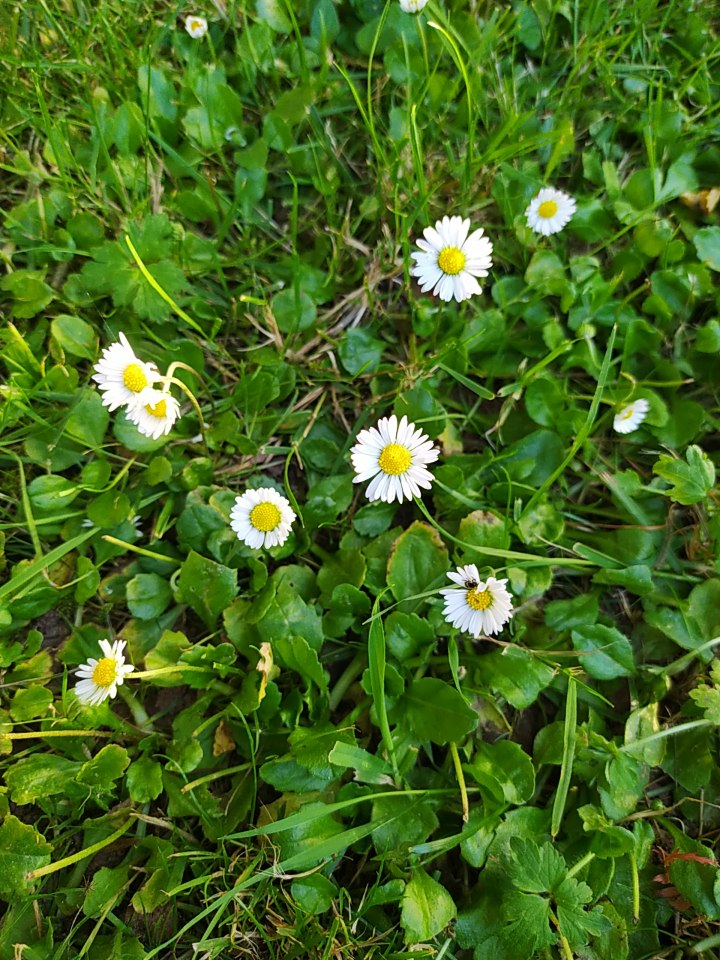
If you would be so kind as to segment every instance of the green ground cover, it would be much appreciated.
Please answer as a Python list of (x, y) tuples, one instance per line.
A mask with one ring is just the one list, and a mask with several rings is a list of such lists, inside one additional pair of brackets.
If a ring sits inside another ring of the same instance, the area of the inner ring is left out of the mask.
[[(433, 957), (460, 960), (641, 960), (716, 956), (720, 945), (720, 880), (714, 847), (720, 826), (720, 675), (713, 649), (720, 632), (720, 517), (717, 506), (720, 225), (720, 48), (710, 6), (687, 0), (432, 1), (420, 14), (403, 13), (398, 0), (219, 0), (197, 8), (158, 0), (6, 0), (0, 18), (1, 166), (0, 605), (0, 960)], [(349, 462), (358, 433), (392, 414), (412, 420), (441, 451), (421, 501), (370, 503)], [(92, 368), (122, 331), (140, 357), (174, 373), (182, 418), (156, 440), (102, 404)], [(458, 304), (422, 293), (410, 272), (421, 231), (446, 215), (467, 217), (493, 241), (493, 266), (480, 294)], [(442, 616), (447, 573), (466, 563), (507, 582), (515, 613), (496, 636), (475, 640)], [(236, 496), (264, 486), (286, 496), (298, 517), (283, 545), (255, 551), (238, 540), (228, 518)], [(75, 671), (108, 641), (123, 641), (136, 674), (96, 707), (77, 699)], [(523, 212), (544, 185), (571, 193), (578, 207), (566, 229), (545, 239), (529, 228)], [(628, 435), (612, 429), (618, 409), (644, 398), (648, 417)], [(193, 39), (183, 26), (187, 13), (208, 18), (208, 34)]]

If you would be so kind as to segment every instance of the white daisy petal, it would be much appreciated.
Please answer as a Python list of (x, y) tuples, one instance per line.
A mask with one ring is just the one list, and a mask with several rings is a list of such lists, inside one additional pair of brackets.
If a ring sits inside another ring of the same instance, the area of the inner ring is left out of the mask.
[(646, 418), (650, 408), (649, 402), (643, 398), (639, 398), (635, 400), (619, 409), (614, 418), (613, 423), (613, 427), (616, 432), (623, 434), (627, 434), (637, 429)]
[(367, 499), (401, 503), (420, 495), (420, 488), (430, 489), (433, 477), (426, 465), (437, 460), (440, 451), (433, 446), (431, 440), (403, 416), (399, 424), (396, 415), (386, 418), (382, 418), (374, 429), (383, 441), (380, 447), (367, 443), (368, 430), (360, 431), (355, 444), (350, 451), (352, 464), (355, 472), (353, 482), (358, 483), (370, 480), (366, 493)]
[(155, 364), (142, 361), (134, 353), (124, 333), (120, 332), (118, 341), (105, 348), (100, 358), (94, 366), (93, 380), (97, 383), (102, 394), (102, 403), (111, 411), (135, 402), (139, 393), (160, 379), (160, 375)]
[(484, 634), (489, 635), (499, 633), (503, 625), (512, 617), (512, 598), (505, 585), (508, 580), (490, 577), (484, 582), (479, 578), (477, 566), (470, 564), (448, 573), (448, 578), (458, 586), (450, 588), (445, 588), (440, 591), (444, 599), (443, 615), (449, 623), (477, 638)]
[(194, 39), (200, 39), (207, 33), (208, 27), (207, 21), (205, 18), (198, 16), (190, 15), (185, 18), (185, 28), (189, 35)]
[(287, 538), (296, 516), (288, 500), (277, 492), (274, 488), (260, 488), (246, 491), (243, 495), (238, 496), (230, 512), (230, 525), (240, 540), (253, 549), (267, 548), (282, 545)]
[(179, 401), (166, 390), (160, 390), (150, 387), (141, 391), (127, 407), (126, 416), (136, 427), (141, 434), (156, 439), (170, 432), (176, 420), (180, 418)]
[(399, 0), (401, 9), (403, 12), (410, 13), (418, 13), (426, 6), (429, 0)]
[(126, 641), (116, 641), (112, 644), (105, 638), (99, 645), (104, 655), (99, 661), (92, 657), (75, 671), (77, 677), (81, 678), (74, 688), (77, 697), (83, 704), (98, 705), (108, 698), (115, 698), (117, 691), (117, 687), (123, 684), (125, 677), (135, 669), (131, 664), (126, 664), (123, 654)]
[(492, 243), (485, 237), (482, 227), (470, 233), (471, 222), (468, 218), (444, 216), (434, 227), (426, 227), (423, 232), (425, 239), (418, 239), (417, 244), (422, 252), (412, 251), (411, 258), (415, 261), (410, 270), (410, 275), (416, 279), (423, 293), (430, 291), (447, 303), (454, 298), (459, 303), (482, 291), (476, 277), (486, 277), (492, 266)]
[(527, 222), (531, 229), (544, 236), (549, 236), (562, 230), (576, 211), (576, 202), (571, 196), (554, 188), (543, 188), (530, 203), (525, 212)]

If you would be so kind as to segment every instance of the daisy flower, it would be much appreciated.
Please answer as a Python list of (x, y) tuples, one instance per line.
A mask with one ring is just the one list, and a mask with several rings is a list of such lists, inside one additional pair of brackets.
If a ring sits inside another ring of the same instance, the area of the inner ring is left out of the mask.
[(426, 6), (429, 0), (400, 0), (400, 6), (403, 12), (410, 13), (418, 13)]
[(650, 408), (649, 402), (643, 398), (639, 398), (622, 407), (616, 414), (613, 421), (613, 427), (616, 432), (623, 434), (634, 432), (646, 418)]
[(134, 668), (131, 664), (125, 664), (123, 653), (126, 641), (116, 641), (112, 644), (105, 638), (99, 645), (104, 656), (99, 660), (91, 658), (76, 671), (76, 675), (81, 678), (74, 688), (77, 697), (83, 704), (98, 705), (108, 698), (115, 698), (117, 691), (117, 687), (123, 684), (125, 676), (133, 672)]
[(206, 18), (191, 15), (186, 17), (185, 22), (185, 28), (189, 35), (194, 39), (200, 39), (207, 33), (208, 25)]
[(440, 452), (427, 437), (403, 416), (399, 424), (395, 415), (388, 418), (382, 418), (375, 427), (359, 432), (356, 443), (351, 450), (351, 459), (356, 475), (352, 480), (355, 484), (372, 478), (365, 494), (370, 501), (381, 500), (389, 503), (397, 499), (399, 503), (421, 495), (420, 488), (430, 489), (433, 478), (426, 465), (437, 460)]
[(530, 203), (525, 212), (528, 224), (537, 233), (547, 236), (561, 231), (575, 213), (576, 207), (576, 202), (571, 196), (554, 188), (543, 188)]
[(428, 227), (423, 231), (425, 239), (416, 241), (421, 251), (410, 254), (416, 263), (410, 270), (410, 274), (418, 279), (422, 292), (430, 290), (444, 301), (449, 301), (454, 297), (458, 303), (482, 292), (476, 277), (486, 277), (492, 265), (492, 244), (485, 236), (481, 227), (468, 236), (471, 221), (458, 216), (450, 217), (445, 216), (441, 221), (437, 221), (434, 228)]
[(230, 512), (230, 524), (240, 540), (253, 549), (264, 547), (269, 548), (281, 545), (286, 541), (292, 524), (296, 518), (288, 500), (271, 487), (247, 490), (242, 496), (238, 496)]
[(489, 576), (485, 582), (481, 580), (476, 565), (471, 564), (458, 568), (456, 572), (449, 572), (448, 577), (458, 586), (440, 590), (445, 600), (443, 615), (448, 622), (478, 639), (481, 635), (499, 633), (503, 625), (512, 617), (512, 597), (506, 587), (507, 579), (497, 579)]
[(157, 439), (169, 432), (176, 421), (180, 417), (178, 400), (166, 391), (148, 387), (140, 393), (126, 411), (126, 416), (136, 427), (139, 432), (145, 436)]
[(92, 378), (98, 385), (103, 394), (102, 402), (110, 411), (134, 402), (140, 392), (161, 378), (155, 364), (142, 362), (134, 353), (124, 333), (120, 332), (118, 341), (104, 349), (100, 359), (94, 366), (95, 373)]

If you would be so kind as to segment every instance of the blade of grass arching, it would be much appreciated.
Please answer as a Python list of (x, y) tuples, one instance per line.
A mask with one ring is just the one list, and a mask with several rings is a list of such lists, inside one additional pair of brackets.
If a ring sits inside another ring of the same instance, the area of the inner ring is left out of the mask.
[(568, 676), (568, 683), (563, 740), (563, 754), (560, 777), (553, 804), (551, 822), (551, 834), (554, 839), (559, 833), (571, 780), (574, 757), (577, 720), (577, 688), (573, 676)]
[(469, 76), (459, 48), (453, 37), (439, 24), (434, 21), (428, 21), (428, 26), (438, 31), (441, 35), (450, 49), (463, 79), (466, 92), (468, 120), (468, 130), (465, 163), (461, 193), (465, 193), (469, 190), (472, 177), (474, 158), (474, 149), (475, 131), (477, 116), (474, 106), (474, 101)]
[(44, 570), (52, 565), (86, 541), (97, 534), (97, 529), (87, 530), (68, 541), (56, 547), (45, 555), (40, 557), (22, 569), (9, 580), (0, 586), (0, 603), (6, 601), (37, 577), (41, 575)]
[(388, 719), (385, 698), (385, 687), (386, 649), (384, 629), (381, 616), (379, 614), (379, 604), (382, 594), (376, 598), (373, 607), (373, 619), (370, 626), (368, 641), (368, 658), (371, 688), (372, 695), (384, 744), (393, 769), (396, 783), (399, 783), (399, 774), (394, 749), (394, 745)]
[(386, 159), (378, 138), (374, 119), (372, 89), (372, 74), (375, 52), (392, 4), (393, 0), (386, 0), (385, 6), (383, 10), (374, 35), (368, 58), (366, 89), (366, 114), (368, 127), (375, 150), (375, 155), (378, 161), (382, 160), (383, 167), (387, 169)]
[(545, 481), (530, 499), (522, 511), (521, 518), (525, 516), (545, 494), (548, 490), (563, 473), (589, 435), (596, 418), (598, 410), (609, 375), (611, 360), (617, 329), (616, 324), (612, 329), (598, 379), (597, 387), (584, 424), (578, 433), (567, 455), (561, 463)]

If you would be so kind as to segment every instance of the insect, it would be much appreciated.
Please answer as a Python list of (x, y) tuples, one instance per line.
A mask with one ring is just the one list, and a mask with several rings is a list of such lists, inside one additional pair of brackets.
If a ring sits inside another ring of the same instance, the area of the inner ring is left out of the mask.
[(472, 578), (469, 578), (464, 581), (464, 585), (466, 589), (472, 589), (478, 587), (478, 581)]

